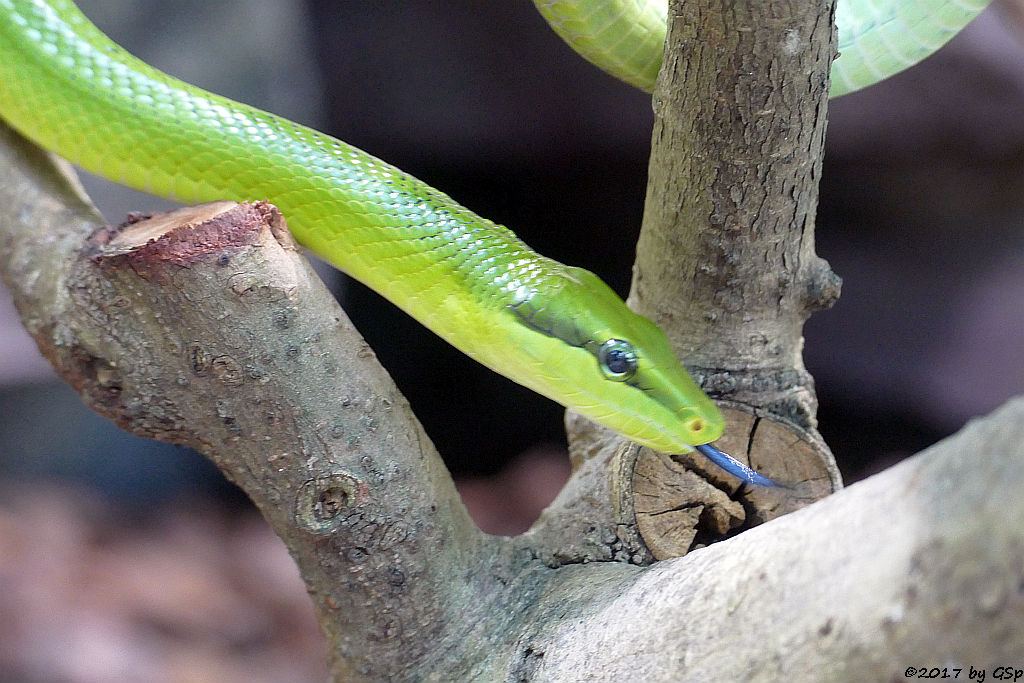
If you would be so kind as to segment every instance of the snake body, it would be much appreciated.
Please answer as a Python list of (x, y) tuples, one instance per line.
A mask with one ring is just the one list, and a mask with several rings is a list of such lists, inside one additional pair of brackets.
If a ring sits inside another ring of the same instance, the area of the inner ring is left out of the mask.
[[(832, 64), (830, 96), (835, 97), (866, 87), (916, 64), (942, 46), (985, 8), (992, 0), (839, 0), (836, 7), (839, 57)], [(667, 26), (668, 0), (605, 0), (601, 2), (584, 2), (580, 0), (534, 0), (534, 4), (552, 27), (574, 50), (605, 71), (647, 92), (652, 92), (660, 68)]]
[[(631, 311), (595, 274), (542, 257), (507, 229), (481, 218), (438, 191), (365, 152), (316, 131), (181, 82), (139, 61), (111, 41), (68, 0), (0, 0), (0, 117), (36, 143), (101, 176), (147, 192), (184, 201), (269, 199), (281, 209), (299, 243), (380, 293), (462, 351), (492, 369), (653, 449), (674, 454), (696, 448), (742, 479), (759, 484), (773, 483), (708, 444), (723, 433), (722, 415), (685, 372), (658, 326)], [(665, 19), (661, 13), (662, 38), (642, 38), (649, 30), (626, 34), (660, 51)], [(649, 21), (656, 36), (658, 21)]]

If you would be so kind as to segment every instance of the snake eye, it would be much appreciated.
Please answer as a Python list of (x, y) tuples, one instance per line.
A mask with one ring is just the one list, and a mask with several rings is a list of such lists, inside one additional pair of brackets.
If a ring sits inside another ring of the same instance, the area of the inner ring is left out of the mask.
[(617, 339), (610, 339), (601, 345), (598, 350), (597, 357), (602, 371), (608, 379), (619, 381), (625, 381), (633, 376), (637, 368), (637, 356), (633, 346), (628, 342)]

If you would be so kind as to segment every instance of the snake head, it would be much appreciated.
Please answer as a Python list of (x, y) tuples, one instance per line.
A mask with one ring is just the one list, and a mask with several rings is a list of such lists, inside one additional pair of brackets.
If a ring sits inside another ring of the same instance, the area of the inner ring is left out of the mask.
[(711, 442), (722, 434), (724, 421), (716, 405), (704, 394), (677, 359), (665, 334), (650, 320), (630, 310), (620, 298), (595, 275), (584, 269), (565, 267), (554, 276), (525, 290), (519, 289), (508, 306), (522, 324), (549, 339), (547, 343), (530, 344), (537, 357), (534, 369), (544, 387), (533, 388), (640, 443), (666, 453), (689, 452), (693, 446)]

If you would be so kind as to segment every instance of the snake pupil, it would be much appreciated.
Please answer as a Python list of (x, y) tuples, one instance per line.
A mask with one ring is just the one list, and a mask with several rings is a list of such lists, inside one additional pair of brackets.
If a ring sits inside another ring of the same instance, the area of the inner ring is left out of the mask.
[(626, 372), (629, 367), (628, 359), (626, 353), (620, 350), (613, 350), (606, 356), (606, 364), (608, 368), (612, 373), (619, 374)]

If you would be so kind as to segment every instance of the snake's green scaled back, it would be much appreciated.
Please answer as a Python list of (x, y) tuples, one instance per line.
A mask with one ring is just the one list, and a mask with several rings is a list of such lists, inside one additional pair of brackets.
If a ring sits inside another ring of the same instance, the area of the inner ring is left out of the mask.
[(724, 426), (719, 411), (691, 380), (673, 354), (665, 336), (653, 323), (634, 313), (592, 273), (563, 265), (535, 253), (507, 230), (477, 216), (443, 194), (383, 162), (340, 141), (272, 115), (192, 87), (151, 68), (113, 44), (67, 0), (0, 0), (0, 116), (33, 141), (104, 177), (151, 193), (186, 201), (269, 199), (281, 209), (297, 239), (312, 251), (378, 291), (468, 355), (508, 377), (657, 450), (679, 453), (719, 437)]

